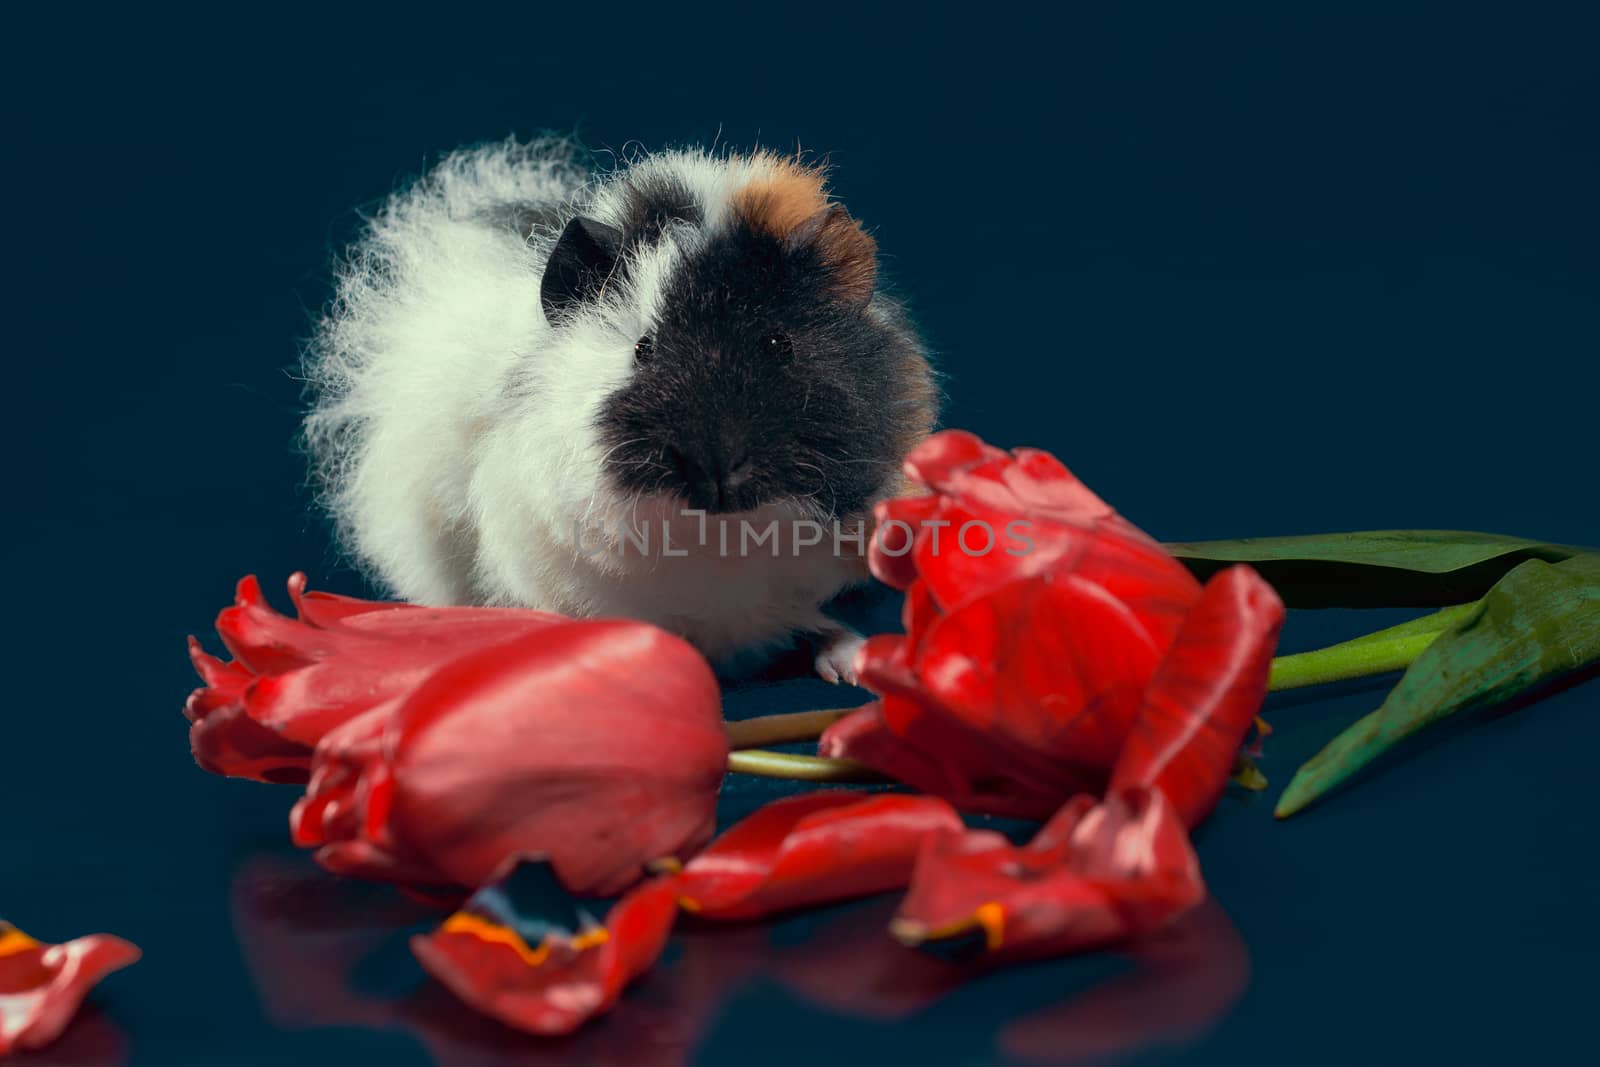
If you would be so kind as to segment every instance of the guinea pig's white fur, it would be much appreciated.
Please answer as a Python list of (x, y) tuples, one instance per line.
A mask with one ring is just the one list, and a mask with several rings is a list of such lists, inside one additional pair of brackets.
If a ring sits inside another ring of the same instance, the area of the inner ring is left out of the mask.
[[(624, 298), (597, 302), (557, 329), (545, 321), (537, 285), (564, 218), (578, 212), (620, 226), (625, 206), (614, 182), (589, 174), (573, 144), (549, 139), (495, 144), (452, 154), (420, 181), (389, 199), (339, 269), (336, 296), (308, 354), (307, 372), (317, 397), (306, 429), (343, 541), (375, 578), (400, 598), (422, 603), (520, 605), (580, 616), (624, 616), (651, 621), (686, 636), (714, 660), (785, 641), (796, 632), (834, 630), (819, 605), (865, 573), (853, 543), (836, 552), (828, 511), (805, 499), (767, 504), (747, 516), (724, 516), (736, 532), (741, 517), (762, 529), (769, 520), (816, 519), (829, 524), (829, 535), (797, 556), (786, 541), (775, 559), (765, 547), (746, 556), (698, 549), (695, 519), (674, 517), (673, 550), (688, 548), (688, 556), (663, 557), (660, 519), (679, 515), (671, 500), (617, 494), (602, 476), (603, 450), (593, 426), (601, 403), (632, 373), (634, 341), (646, 330), (676, 258), (702, 235), (700, 227), (671, 228), (630, 263)], [(698, 197), (708, 231), (718, 225), (734, 190), (775, 164), (769, 155), (725, 156), (692, 150), (651, 154), (629, 167), (668, 170)], [(554, 221), (519, 231), (505, 220), (512, 205), (552, 207)], [(650, 553), (618, 546), (629, 527), (651, 531)], [(579, 529), (604, 531), (606, 551), (578, 548)]]

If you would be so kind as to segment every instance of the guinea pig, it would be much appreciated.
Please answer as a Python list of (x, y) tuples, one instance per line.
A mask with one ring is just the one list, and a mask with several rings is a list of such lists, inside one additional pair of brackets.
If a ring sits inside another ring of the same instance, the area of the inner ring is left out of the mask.
[(821, 606), (865, 576), (872, 504), (901, 490), (901, 459), (935, 422), (936, 392), (925, 348), (903, 307), (880, 287), (875, 240), (828, 194), (823, 169), (768, 151), (665, 150), (596, 172), (572, 141), (545, 139), (460, 150), (381, 206), (337, 268), (335, 295), (305, 356), (312, 399), (305, 435), (343, 544), (381, 586), (413, 603), (526, 606), (577, 616), (622, 616), (649, 621), (684, 636), (723, 667), (811, 639), (823, 678), (850, 678), (856, 638), (826, 616)]

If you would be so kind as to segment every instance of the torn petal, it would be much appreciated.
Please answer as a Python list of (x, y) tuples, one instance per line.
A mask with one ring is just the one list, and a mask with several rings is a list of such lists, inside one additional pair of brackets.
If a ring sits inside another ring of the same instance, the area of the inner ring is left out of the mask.
[(626, 894), (610, 911), (603, 926), (595, 922), (560, 885), (547, 862), (524, 862), (510, 876), (480, 891), (432, 933), (412, 938), (412, 950), (424, 968), (470, 1006), (514, 1028), (545, 1035), (567, 1034), (614, 1004), (629, 981), (651, 966), (663, 950), (678, 906), (672, 876), (647, 881)]

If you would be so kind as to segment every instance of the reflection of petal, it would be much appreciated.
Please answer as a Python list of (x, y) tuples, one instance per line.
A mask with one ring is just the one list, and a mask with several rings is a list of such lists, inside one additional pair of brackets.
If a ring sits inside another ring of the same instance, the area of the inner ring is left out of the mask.
[(27, 1058), (20, 1061), (23, 1067), (121, 1067), (128, 1062), (130, 1042), (127, 1035), (111, 1017), (91, 1001), (85, 1004), (63, 1034), (44, 1049), (30, 1052)]
[(278, 1028), (382, 1026), (389, 1021), (389, 1008), (378, 994), (359, 987), (354, 974), (366, 960), (384, 951), (405, 925), (437, 920), (438, 912), (409, 902), (386, 886), (329, 876), (297, 854), (252, 856), (235, 872), (230, 885), (230, 903), (234, 932), (265, 1017)]
[(1285, 614), (1283, 604), (1271, 587), (1250, 568), (1240, 566), (1222, 571), (1210, 580), (1155, 674), (1113, 773), (1111, 786), (1151, 786), (1164, 792), (1187, 826), (1194, 826), (1212, 810), (1233, 769), (1236, 758), (1264, 698), (1272, 656)]
[(906, 1019), (949, 993), (964, 981), (965, 973), (923, 953), (910, 952), (883, 933), (897, 903), (891, 899), (878, 899), (822, 917), (820, 926), (802, 940), (784, 943), (772, 955), (772, 968), (783, 984), (810, 1003), (850, 1017), (887, 1021)]
[(119, 938), (104, 934), (87, 935), (61, 944), (41, 944), (7, 923), (0, 921), (0, 1055), (19, 1049), (40, 1049), (56, 1040), (69, 1025), (89, 991), (107, 975), (140, 959), (140, 949)]
[(1184, 828), (1160, 792), (1132, 788), (1111, 794), (1102, 804), (1082, 795), (1065, 805), (1026, 847), (1015, 847), (994, 832), (943, 833), (928, 840), (892, 930), (899, 939), (937, 954), (991, 959), (1034, 958), (1080, 951), (1156, 930), (1203, 898), (1204, 886)]
[[(359, 1027), (403, 1030), (427, 1046), (430, 1061), (445, 1067), (538, 1067), (580, 1063), (603, 1067), (675, 1067), (683, 1062), (727, 997), (763, 967), (769, 949), (767, 928), (745, 924), (684, 931), (682, 952), (667, 965), (659, 979), (642, 983), (604, 1026), (589, 1027), (555, 1044), (541, 1041), (476, 1012), (435, 982), (424, 982), (413, 991), (414, 975), (383, 984), (387, 994), (373, 982), (370, 969), (381, 960), (386, 975), (392, 973), (392, 951), (402, 945), (406, 929), (439, 922), (439, 913), (409, 904), (388, 887), (331, 877), (294, 854), (253, 856), (236, 874), (230, 887), (234, 928), (264, 1013), (279, 1028)], [(73, 1042), (86, 1018), (72, 1028), (58, 1048)]]
[(999, 1048), (1010, 1057), (1042, 1063), (1119, 1060), (1151, 1048), (1193, 1041), (1225, 1020), (1248, 986), (1250, 974), (1249, 950), (1223, 910), (1208, 900), (1160, 933), (1132, 944), (1126, 951), (1136, 968), (1076, 995), (1058, 1005), (1003, 1026), (998, 1039)]

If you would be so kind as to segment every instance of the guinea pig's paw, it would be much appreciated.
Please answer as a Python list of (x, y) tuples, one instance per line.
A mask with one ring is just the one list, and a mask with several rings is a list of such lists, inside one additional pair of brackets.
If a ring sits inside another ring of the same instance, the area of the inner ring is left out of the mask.
[(858, 652), (865, 642), (865, 637), (850, 631), (842, 631), (823, 638), (814, 662), (816, 671), (821, 678), (835, 684), (842, 682), (853, 685), (859, 683), (855, 664)]

